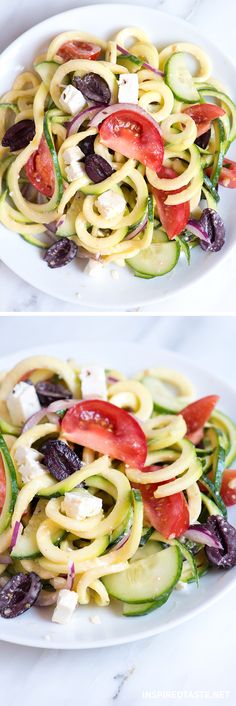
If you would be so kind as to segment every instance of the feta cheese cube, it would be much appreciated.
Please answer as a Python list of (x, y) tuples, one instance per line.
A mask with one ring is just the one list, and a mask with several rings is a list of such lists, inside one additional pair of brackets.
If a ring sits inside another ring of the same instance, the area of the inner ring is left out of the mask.
[(39, 477), (46, 473), (46, 468), (39, 462), (43, 459), (43, 455), (33, 448), (20, 446), (16, 449), (15, 456), (16, 460), (19, 467), (19, 471), (22, 477), (22, 482), (26, 483)]
[(65, 168), (65, 170), (66, 174), (70, 182), (80, 178), (85, 175), (85, 170), (84, 165), (83, 165), (76, 161), (74, 161), (69, 165)]
[(63, 153), (63, 157), (65, 164), (70, 165), (72, 162), (81, 160), (85, 156), (79, 146), (74, 146), (67, 148)]
[(127, 73), (121, 75), (118, 82), (119, 87), (118, 92), (118, 103), (127, 103), (138, 104), (138, 77), (137, 73)]
[(95, 399), (99, 398), (106, 399), (107, 397), (107, 390), (105, 370), (98, 366), (91, 366), (90, 368), (86, 367), (81, 369), (80, 375), (81, 385), (82, 399)]
[(96, 200), (95, 204), (101, 215), (105, 218), (113, 218), (122, 215), (126, 206), (126, 202), (123, 196), (116, 191), (108, 190), (100, 195)]
[(86, 106), (86, 101), (81, 91), (76, 88), (70, 83), (63, 91), (60, 98), (60, 101), (62, 108), (74, 115), (82, 110)]
[(13, 424), (21, 426), (26, 422), (28, 418), (41, 409), (40, 403), (34, 387), (34, 386), (24, 381), (20, 381), (22, 382), (17, 383), (9, 395), (6, 401), (7, 407), (12, 420)]
[(101, 511), (102, 507), (102, 499), (97, 497), (93, 495), (83, 488), (78, 488), (77, 491), (65, 493), (64, 499), (61, 504), (61, 510), (70, 518), (78, 520), (82, 520), (88, 517), (92, 517), (97, 515)]
[(100, 277), (103, 273), (104, 269), (104, 265), (103, 262), (97, 261), (98, 260), (89, 259), (84, 269), (84, 273), (90, 276), (95, 278)]
[(57, 600), (57, 604), (54, 610), (52, 617), (52, 621), (61, 624), (67, 624), (70, 620), (78, 602), (78, 594), (75, 592), (67, 589), (63, 589), (59, 591)]

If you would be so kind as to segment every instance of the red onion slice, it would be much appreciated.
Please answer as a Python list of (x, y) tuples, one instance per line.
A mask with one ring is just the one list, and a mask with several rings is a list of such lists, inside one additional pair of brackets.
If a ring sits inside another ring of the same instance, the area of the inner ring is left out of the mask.
[(209, 243), (209, 237), (206, 231), (202, 229), (199, 225), (198, 221), (194, 219), (190, 219), (186, 227), (193, 235), (197, 237), (201, 240), (203, 240)]
[(79, 113), (75, 115), (73, 119), (66, 124), (67, 132), (67, 136), (73, 135), (74, 134), (78, 132), (80, 127), (84, 121), (85, 119), (90, 118), (95, 114), (101, 110), (101, 108), (105, 107), (107, 106), (100, 104), (101, 105), (97, 105), (99, 104), (88, 107)]
[(111, 384), (115, 384), (115, 383), (119, 382), (119, 379), (112, 376), (108, 375), (106, 379), (107, 379), (107, 383)]
[(123, 239), (127, 241), (132, 239), (141, 232), (143, 231), (147, 224), (148, 220), (148, 216), (146, 214), (144, 218), (127, 236)]
[[(63, 400), (57, 400), (53, 402), (47, 407), (43, 407), (36, 413), (29, 418), (26, 422), (23, 428), (23, 432), (27, 431), (37, 424), (46, 416), (50, 415), (53, 420), (52, 423), (59, 423), (60, 419), (56, 416), (57, 411), (68, 409), (78, 403), (81, 400), (75, 399)], [(54, 417), (51, 415), (55, 415)]]
[(195, 525), (190, 525), (189, 529), (184, 534), (185, 537), (195, 542), (211, 547), (218, 549), (222, 549), (223, 548), (221, 543), (214, 533), (206, 526), (208, 525), (193, 524)]
[(121, 112), (122, 111), (127, 110), (134, 113), (134, 118), (140, 116), (144, 117), (160, 132), (158, 124), (151, 115), (150, 113), (149, 113), (139, 106), (133, 104), (125, 103), (117, 103), (109, 106), (106, 106), (102, 109), (100, 109), (90, 122), (90, 127), (96, 127), (102, 122), (109, 116), (117, 112)]
[(12, 551), (17, 542), (18, 538), (22, 532), (23, 530), (23, 525), (18, 521), (16, 521), (14, 526), (11, 540), (10, 547), (10, 551)]
[[(146, 62), (142, 62), (142, 68), (145, 68), (153, 72), (157, 75), (163, 77), (165, 73), (160, 70), (158, 70), (153, 67), (148, 63)], [(117, 45), (117, 49), (123, 54), (127, 56), (129, 56), (131, 52), (123, 48), (119, 45)], [(139, 59), (139, 57), (136, 58)]]
[(0, 554), (0, 564), (5, 565), (10, 565), (12, 562), (12, 560), (9, 554), (4, 554), (6, 555)]
[(68, 590), (72, 590), (73, 582), (75, 575), (75, 567), (74, 562), (69, 562), (68, 569), (69, 569), (68, 571), (66, 587)]

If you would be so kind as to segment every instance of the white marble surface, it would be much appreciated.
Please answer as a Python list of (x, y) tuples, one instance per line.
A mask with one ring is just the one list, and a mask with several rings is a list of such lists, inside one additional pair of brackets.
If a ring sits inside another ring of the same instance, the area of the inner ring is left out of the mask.
[[(128, 645), (98, 650), (72, 652), (23, 648), (0, 643), (0, 668), (1, 702), (14, 706), (40, 706), (44, 705), (67, 706), (71, 704), (86, 706), (110, 706), (114, 703), (120, 706), (143, 706), (148, 702), (170, 706), (177, 703), (199, 706), (206, 701), (214, 706), (223, 701), (232, 706), (236, 703), (235, 674), (235, 637), (233, 623), (235, 612), (235, 590), (231, 592), (214, 606), (182, 626), (165, 634)], [(94, 351), (98, 339), (103, 340), (106, 349), (106, 340), (126, 341), (147, 341), (151, 348), (158, 345), (185, 354), (202, 366), (220, 376), (236, 387), (234, 342), (236, 333), (235, 319), (225, 318), (167, 318), (134, 316), (82, 317), (78, 320), (73, 317), (54, 317), (52, 326), (52, 317), (17, 317), (13, 316), (0, 319), (0, 334), (2, 355), (19, 350), (24, 347), (68, 340), (88, 339)], [(149, 698), (145, 697), (145, 691), (149, 691)], [(171, 696), (167, 696), (166, 691), (171, 691)]]
[[(135, 5), (145, 5), (156, 8), (190, 21), (207, 34), (215, 43), (219, 43), (222, 50), (236, 62), (235, 26), (236, 16), (236, 3), (231, 0), (225, 0), (222, 7), (222, 0), (145, 0), (129, 0)], [(221, 271), (209, 275), (200, 285), (196, 284), (189, 289), (175, 297), (169, 297), (163, 302), (142, 308), (142, 311), (154, 311), (159, 314), (182, 314), (235, 313), (236, 285), (234, 261), (232, 259), (222, 265)], [(0, 0), (1, 33), (0, 38), (0, 49), (3, 49), (21, 33), (36, 23), (56, 13), (82, 5), (90, 4), (90, 0), (42, 0), (38, 2), (34, 0)], [(24, 282), (10, 271), (5, 265), (0, 264), (1, 299), (0, 304), (0, 311), (35, 311), (39, 312), (48, 311), (84, 311), (82, 304), (74, 305), (66, 303), (44, 294)], [(227, 21), (222, 33), (223, 13)], [(227, 282), (227, 286), (222, 287), (221, 282)]]

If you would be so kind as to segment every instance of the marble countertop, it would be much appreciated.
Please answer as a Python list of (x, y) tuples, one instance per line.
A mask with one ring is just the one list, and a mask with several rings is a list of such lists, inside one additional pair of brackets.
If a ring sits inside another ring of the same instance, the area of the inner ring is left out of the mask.
[[(235, 612), (235, 591), (231, 591), (215, 605), (178, 628), (153, 638), (121, 646), (97, 650), (73, 652), (24, 648), (0, 642), (0, 665), (1, 703), (6, 703), (10, 706), (37, 706), (46, 705), (67, 706), (71, 703), (92, 706), (132, 705), (141, 706), (149, 702), (169, 706), (178, 703), (199, 706), (206, 701), (214, 706), (223, 701), (230, 706), (234, 706), (236, 697), (235, 684), (235, 643), (232, 617)], [(88, 340), (94, 351), (97, 340), (103, 340), (109, 351), (109, 340), (122, 341), (147, 341), (151, 348), (159, 346), (187, 355), (200, 365), (220, 376), (232, 385), (236, 385), (234, 348), (227, 343), (235, 338), (235, 321), (227, 317), (219, 319), (205, 317), (189, 318), (169, 317), (123, 316), (81, 317), (75, 326), (74, 316), (53, 317), (53, 327), (51, 317), (1, 317), (0, 329), (2, 354), (17, 351), (24, 347), (54, 342)]]
[[(174, 297), (169, 297), (162, 302), (141, 308), (142, 312), (153, 311), (159, 314), (176, 314), (235, 313), (236, 290), (235, 267), (232, 258), (221, 265), (220, 276), (217, 271), (209, 274), (207, 278), (202, 281), (200, 288), (198, 283), (189, 288), (187, 295), (183, 292)], [(236, 61), (235, 27), (236, 15), (236, 4), (229, 0), (224, 1), (224, 17), (228, 15), (227, 32), (222, 33), (222, 0), (146, 0), (129, 0), (130, 4), (145, 5), (156, 8), (190, 21), (204, 33), (209, 33), (210, 37), (232, 59)], [(21, 33), (38, 22), (56, 13), (83, 5), (90, 4), (90, 0), (43, 0), (37, 2), (30, 0), (0, 0), (1, 33), (0, 42), (0, 50), (2, 50)], [(24, 311), (48, 312), (53, 311), (63, 312), (72, 311), (82, 312), (86, 309), (81, 304), (75, 305), (63, 302), (40, 292), (35, 288), (25, 283), (8, 269), (4, 264), (0, 264), (1, 298), (0, 311), (9, 311), (13, 312)], [(219, 284), (219, 276), (221, 281), (227, 282), (228, 286), (223, 288)], [(98, 0), (91, 0), (94, 4)]]

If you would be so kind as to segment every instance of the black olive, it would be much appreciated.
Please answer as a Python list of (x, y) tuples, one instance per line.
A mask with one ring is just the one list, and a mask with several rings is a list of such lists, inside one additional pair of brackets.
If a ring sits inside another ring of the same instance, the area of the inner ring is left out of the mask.
[(63, 480), (82, 467), (82, 462), (75, 452), (64, 442), (60, 440), (47, 440), (40, 450), (44, 455), (43, 463), (48, 469), (51, 474), (59, 481)]
[(44, 259), (47, 263), (50, 268), (58, 268), (66, 265), (70, 262), (76, 257), (78, 249), (77, 245), (71, 240), (65, 237), (63, 237), (56, 242), (48, 248), (44, 256)]
[(70, 399), (72, 398), (72, 393), (63, 385), (58, 383), (54, 383), (49, 381), (41, 381), (36, 384), (35, 387), (41, 406), (47, 406), (53, 402), (57, 400)]
[(7, 619), (17, 617), (28, 610), (36, 601), (40, 592), (42, 587), (42, 583), (38, 575), (32, 572), (25, 574), (21, 572), (14, 575), (5, 585), (0, 591), (0, 616)]
[(87, 156), (94, 153), (94, 147), (95, 135), (90, 135), (80, 141), (79, 146), (85, 156)]
[(33, 138), (35, 134), (35, 124), (33, 120), (27, 119), (18, 122), (11, 126), (6, 132), (2, 140), (2, 147), (9, 147), (11, 152), (13, 151), (17, 151), (26, 147), (30, 143)]
[(212, 564), (220, 568), (229, 569), (236, 566), (236, 529), (223, 517), (219, 515), (216, 515), (209, 517), (206, 524), (214, 533), (221, 542), (223, 549), (218, 549), (211, 547), (206, 547), (206, 553), (209, 560)]
[(207, 250), (217, 252), (222, 248), (225, 242), (225, 228), (224, 223), (220, 215), (216, 211), (212, 209), (206, 208), (203, 212), (201, 217), (199, 221), (199, 226), (207, 233), (209, 237), (209, 242), (201, 240), (200, 244), (203, 250)]
[(86, 172), (89, 177), (94, 183), (98, 183), (111, 176), (113, 170), (111, 166), (104, 158), (99, 155), (95, 154), (89, 154), (85, 159), (85, 168)]
[(203, 134), (196, 138), (195, 143), (197, 146), (204, 150), (207, 149), (210, 140), (211, 134), (211, 129), (209, 129)]
[(87, 74), (82, 78), (78, 76), (74, 76), (73, 82), (77, 89), (80, 90), (83, 95), (86, 99), (91, 100), (98, 103), (108, 105), (111, 99), (111, 92), (109, 87), (106, 81), (98, 74), (92, 72)]

